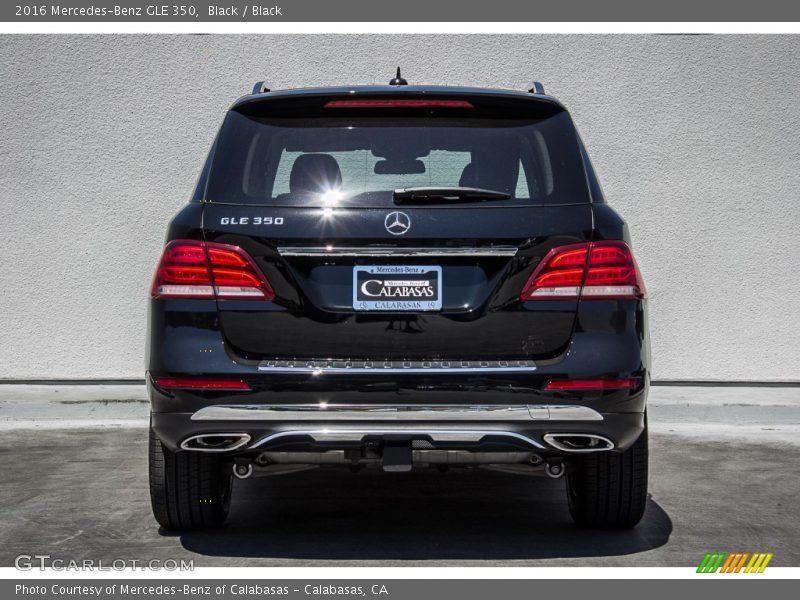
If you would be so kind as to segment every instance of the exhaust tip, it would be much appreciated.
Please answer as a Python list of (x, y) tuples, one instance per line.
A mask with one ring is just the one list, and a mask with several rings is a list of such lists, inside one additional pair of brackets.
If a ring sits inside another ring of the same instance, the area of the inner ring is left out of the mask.
[(595, 434), (571, 433), (557, 433), (555, 434), (545, 434), (543, 437), (544, 441), (554, 448), (563, 452), (573, 453), (596, 452), (612, 450), (615, 446), (613, 442), (607, 438), (603, 436)]
[(251, 439), (251, 435), (244, 433), (206, 433), (192, 436), (183, 441), (180, 446), (183, 450), (210, 452), (223, 452), (235, 450), (247, 445)]

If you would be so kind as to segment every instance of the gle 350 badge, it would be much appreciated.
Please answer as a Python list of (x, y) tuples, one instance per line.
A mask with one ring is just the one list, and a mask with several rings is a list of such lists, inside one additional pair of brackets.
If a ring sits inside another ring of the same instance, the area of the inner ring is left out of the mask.
[(440, 310), (442, 306), (442, 279), (440, 266), (419, 266), (387, 265), (385, 266), (355, 266), (353, 273), (353, 308), (358, 311), (431, 311)]

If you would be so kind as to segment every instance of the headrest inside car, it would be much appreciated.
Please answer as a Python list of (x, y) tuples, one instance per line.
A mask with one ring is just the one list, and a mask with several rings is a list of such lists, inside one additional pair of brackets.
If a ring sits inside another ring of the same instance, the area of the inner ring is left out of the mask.
[(294, 161), (290, 176), (289, 188), (291, 194), (321, 194), (342, 188), (342, 177), (339, 165), (335, 158), (327, 154), (311, 153), (301, 155)]

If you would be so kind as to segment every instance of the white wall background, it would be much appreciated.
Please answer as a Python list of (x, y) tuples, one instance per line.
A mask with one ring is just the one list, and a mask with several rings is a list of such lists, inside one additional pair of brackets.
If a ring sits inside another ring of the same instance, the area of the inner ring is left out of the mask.
[(523, 88), (535, 77), (572, 110), (612, 204), (628, 221), (650, 294), (655, 378), (698, 380), (800, 380), (800, 275), (796, 260), (800, 250), (800, 36), (250, 36), (4, 36), (0, 41), (0, 378), (117, 378), (142, 376), (147, 290), (169, 218), (185, 203), (225, 108), (258, 79), (267, 79), (273, 88), (315, 85), (386, 83), (399, 63), (410, 82)]

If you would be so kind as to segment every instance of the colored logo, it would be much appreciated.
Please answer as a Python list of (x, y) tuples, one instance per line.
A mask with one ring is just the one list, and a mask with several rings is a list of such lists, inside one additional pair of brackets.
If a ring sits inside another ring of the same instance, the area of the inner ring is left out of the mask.
[(763, 573), (773, 556), (773, 553), (718, 553), (706, 553), (703, 559), (697, 569), (696, 573)]

